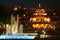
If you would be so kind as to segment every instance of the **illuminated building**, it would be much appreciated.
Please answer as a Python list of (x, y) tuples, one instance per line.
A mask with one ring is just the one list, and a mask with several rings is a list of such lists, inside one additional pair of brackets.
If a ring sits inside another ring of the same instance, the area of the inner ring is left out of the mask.
[(30, 22), (32, 23), (32, 27), (36, 29), (42, 29), (40, 28), (47, 29), (51, 29), (55, 30), (55, 23), (52, 22), (50, 17), (46, 15), (48, 14), (45, 9), (37, 9), (36, 9), (34, 14), (33, 12), (33, 17), (30, 18)]

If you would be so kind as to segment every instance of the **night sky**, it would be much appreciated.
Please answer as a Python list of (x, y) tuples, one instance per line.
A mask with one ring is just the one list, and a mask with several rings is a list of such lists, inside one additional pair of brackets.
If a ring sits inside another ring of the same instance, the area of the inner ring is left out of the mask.
[(7, 8), (11, 8), (18, 4), (19, 5), (21, 5), (23, 7), (38, 7), (38, 4), (41, 3), (41, 6), (46, 6), (54, 8), (60, 5), (60, 0), (0, 0), (0, 3), (7, 7)]

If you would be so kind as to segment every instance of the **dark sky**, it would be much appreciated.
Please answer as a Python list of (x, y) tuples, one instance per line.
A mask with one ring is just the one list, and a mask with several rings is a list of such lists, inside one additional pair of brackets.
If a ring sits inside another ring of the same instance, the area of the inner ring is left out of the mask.
[(59, 4), (60, 6), (60, 0), (0, 0), (0, 4), (1, 3), (6, 6), (6, 7), (11, 8), (16, 5), (18, 4), (24, 7), (34, 7), (38, 6), (38, 3), (41, 3), (41, 6), (46, 6), (54, 8), (58, 6)]

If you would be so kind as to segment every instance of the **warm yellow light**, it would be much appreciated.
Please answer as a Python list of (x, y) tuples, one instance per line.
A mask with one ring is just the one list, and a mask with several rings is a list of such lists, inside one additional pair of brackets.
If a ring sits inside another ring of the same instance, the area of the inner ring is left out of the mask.
[(47, 21), (50, 22), (50, 18), (48, 18)]
[(16, 7), (12, 10), (17, 11), (19, 9)]
[(40, 25), (38, 24), (33, 24), (33, 26), (32, 24), (33, 28), (40, 29)]
[(44, 18), (44, 21), (48, 20), (46, 19), (48, 18)]
[(43, 15), (47, 15), (47, 13), (43, 13)]
[(33, 26), (32, 24), (33, 28), (40, 29), (41, 28), (46, 29), (47, 28), (46, 24), (33, 24)]
[(5, 28), (5, 24), (4, 23), (3, 28)]
[(51, 35), (48, 35), (42, 34), (41, 33), (40, 38), (44, 38), (51, 37)]
[(47, 36), (43, 34), (42, 35), (41, 33), (40, 38), (45, 38)]
[(6, 34), (10, 33), (10, 25), (8, 24), (6, 24)]
[(45, 23), (46, 22), (50, 22), (50, 18), (44, 18)]
[(43, 9), (38, 9), (34, 12), (39, 13), (45, 12), (45, 10)]
[(37, 19), (35, 18), (30, 18), (30, 22), (36, 22)]
[(6, 27), (9, 28), (9, 24), (6, 24)]
[(34, 13), (33, 15), (38, 15), (38, 13)]
[(42, 23), (41, 26), (44, 26)]
[(34, 28), (39, 26), (39, 24), (33, 24), (33, 26)]
[(42, 8), (42, 12), (45, 12), (44, 8), (43, 10)]
[(34, 14), (37, 15), (39, 14)]
[(30, 18), (30, 23), (32, 20), (32, 18)]
[(25, 15), (26, 14), (22, 15), (25, 16)]
[(55, 13), (52, 14), (55, 15)]
[(48, 24), (33, 24), (32, 27), (38, 29), (44, 28), (42, 29), (50, 28), (54, 30), (55, 30), (55, 26), (52, 26)]
[(33, 22), (36, 22), (36, 18), (33, 18)]
[(41, 23), (40, 28), (42, 27), (44, 29), (48, 28), (47, 27), (47, 25), (46, 24), (42, 24)]
[(55, 25), (49, 25), (50, 28), (54, 30), (55, 30)]
[(37, 13), (38, 13), (38, 10), (34, 11)]
[(36, 24), (37, 28), (39, 25), (40, 24)]

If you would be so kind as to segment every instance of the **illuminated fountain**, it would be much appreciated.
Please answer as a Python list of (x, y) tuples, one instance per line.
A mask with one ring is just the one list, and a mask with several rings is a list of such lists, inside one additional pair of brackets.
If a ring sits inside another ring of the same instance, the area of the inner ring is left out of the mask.
[(12, 35), (15, 34), (19, 33), (18, 32), (18, 22), (19, 22), (18, 18), (19, 18), (17, 14), (17, 19), (16, 21), (14, 16), (12, 20), (11, 18), (11, 24), (13, 24), (12, 27)]
[(24, 25), (20, 24), (19, 29), (20, 35), (22, 35), (23, 31), (23, 26)]
[[(9, 25), (10, 24), (6, 24), (6, 35), (2, 35), (1, 34), (0, 39), (17, 39), (15, 38), (20, 39), (34, 39), (35, 35), (31, 36), (28, 36), (27, 32), (25, 35), (23, 32), (23, 24), (20, 24), (19, 26), (19, 15), (16, 16), (18, 17), (16, 17), (12, 15), (11, 16), (11, 24)], [(42, 28), (45, 29), (49, 29), (50, 28), (54, 30), (55, 30), (55, 26), (54, 23), (51, 23), (51, 19), (48, 17), (46, 17), (47, 15), (46, 11), (43, 9), (36, 9), (35, 14), (34, 12), (33, 17), (30, 18), (30, 22), (31, 22), (33, 28), (38, 29), (38, 30)], [(43, 33), (45, 34), (44, 30)], [(23, 16), (25, 16), (24, 14)], [(39, 6), (40, 8), (40, 5)], [(15, 8), (15, 10), (16, 10), (16, 9)], [(32, 32), (32, 34), (33, 34), (33, 33)], [(30, 33), (30, 35), (31, 35), (31, 34)]]
[[(28, 36), (28, 34), (25, 33), (25, 34), (23, 33), (23, 25), (21, 24), (19, 25), (19, 30), (18, 30), (18, 24), (19, 24), (19, 15), (17, 15), (17, 20), (15, 20), (15, 17), (13, 15), (11, 15), (11, 25), (8, 24), (6, 24), (6, 34), (5, 35), (2, 35), (0, 36), (0, 39), (34, 39), (35, 38), (35, 36)], [(19, 32), (18, 32), (19, 31)]]

